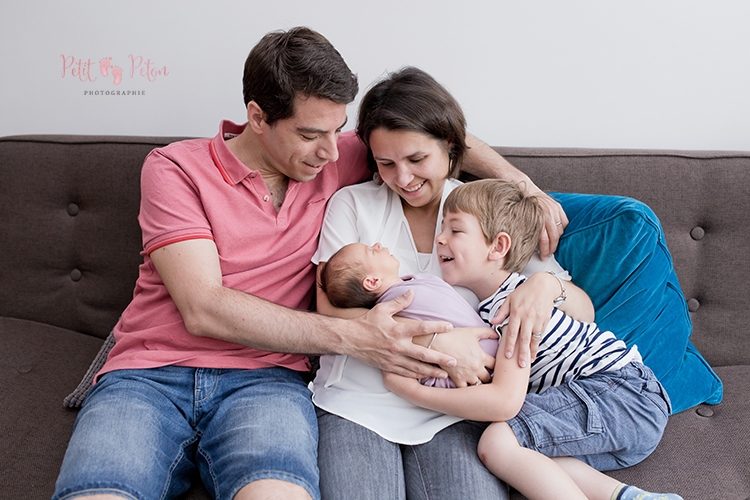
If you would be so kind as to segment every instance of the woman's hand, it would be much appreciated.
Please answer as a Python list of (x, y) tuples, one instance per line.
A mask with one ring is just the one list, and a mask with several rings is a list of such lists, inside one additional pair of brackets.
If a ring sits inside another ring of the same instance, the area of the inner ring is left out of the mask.
[(490, 338), (497, 339), (498, 335), (491, 327), (474, 327), (455, 328), (449, 332), (438, 334), (432, 344), (431, 349), (450, 355), (457, 360), (457, 365), (442, 367), (458, 387), (463, 387), (476, 384), (478, 380), (486, 383), (491, 380), (490, 371), (494, 368), (495, 358), (486, 353), (479, 344), (479, 340)]
[[(535, 359), (539, 344), (551, 318), (554, 300), (561, 295), (559, 279), (547, 272), (537, 272), (532, 275), (509, 295), (492, 320), (491, 324), (501, 324), (507, 317), (508, 323), (504, 330), (504, 336), (508, 337), (505, 346), (505, 358), (511, 358), (517, 346), (519, 350), (518, 360), (521, 367)], [(585, 292), (570, 281), (564, 281), (567, 297), (565, 303), (558, 308), (577, 321), (592, 322), (595, 315), (592, 302)]]
[(510, 293), (490, 323), (495, 324), (501, 324), (507, 317), (508, 323), (503, 331), (506, 338), (504, 356), (509, 359), (513, 356), (516, 346), (519, 350), (518, 357), (519, 364), (522, 368), (535, 359), (542, 334), (545, 330), (551, 318), (554, 299), (560, 294), (559, 283), (556, 278), (545, 272), (539, 272), (534, 274)]
[(451, 355), (413, 343), (413, 338), (438, 333), (438, 337), (452, 330), (452, 325), (444, 321), (397, 321), (393, 316), (410, 304), (414, 294), (413, 290), (408, 290), (405, 294), (388, 301), (379, 303), (360, 317), (349, 321), (349, 326), (338, 338), (336, 345), (337, 352), (355, 357), (372, 366), (413, 378), (429, 377), (444, 378), (449, 375), (440, 367), (453, 367), (456, 363), (455, 358)]

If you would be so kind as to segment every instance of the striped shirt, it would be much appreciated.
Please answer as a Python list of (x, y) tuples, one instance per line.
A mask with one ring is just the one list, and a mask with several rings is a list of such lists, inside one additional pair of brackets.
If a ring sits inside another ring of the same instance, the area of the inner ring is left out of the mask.
[[(615, 337), (612, 332), (599, 330), (595, 323), (580, 322), (570, 317), (560, 310), (555, 308), (541, 340), (536, 359), (531, 365), (529, 385), (527, 392), (540, 393), (550, 387), (560, 385), (572, 379), (588, 377), (596, 373), (617, 370), (633, 361), (642, 361), (636, 346), (628, 348), (625, 342)], [(495, 315), (509, 294), (525, 281), (526, 277), (514, 272), (492, 296), (480, 302), (478, 311), (481, 317), (487, 324)], [(495, 327), (499, 334), (507, 322)]]

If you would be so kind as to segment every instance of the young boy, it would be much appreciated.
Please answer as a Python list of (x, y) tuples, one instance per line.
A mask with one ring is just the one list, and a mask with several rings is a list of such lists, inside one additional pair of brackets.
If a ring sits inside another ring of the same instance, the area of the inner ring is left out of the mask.
[[(595, 470), (619, 469), (639, 462), (654, 450), (660, 438), (669, 412), (668, 397), (650, 370), (643, 364), (636, 347), (629, 348), (610, 332), (602, 332), (593, 324), (577, 322), (556, 308), (545, 331), (535, 335), (542, 339), (536, 359), (530, 368), (520, 368), (514, 360), (497, 357), (491, 384), (446, 391), (418, 384), (415, 380), (384, 373), (386, 387), (418, 405), (468, 419), (492, 422), (481, 438), (478, 453), (488, 469), (529, 498), (680, 499), (676, 494), (653, 494), (619, 482)], [(534, 250), (542, 225), (540, 209), (535, 199), (526, 196), (515, 186), (499, 180), (471, 182), (454, 190), (445, 202), (443, 228), (436, 240), (444, 279), (450, 284), (468, 287), (480, 298), (480, 315), (488, 324), (508, 294), (526, 279), (516, 272), (524, 267)], [(337, 296), (338, 281), (347, 281), (351, 290), (358, 288), (369, 294), (367, 305), (348, 291), (340, 295), (349, 302), (340, 307), (369, 306), (391, 286), (419, 286), (415, 299), (422, 293), (421, 287), (432, 280), (419, 276), (404, 280), (399, 277), (397, 262), (382, 246), (345, 247), (338, 270), (356, 262), (349, 277), (332, 269), (321, 284), (330, 297)], [(446, 308), (463, 300), (455, 297), (437, 299), (433, 297), (420, 302), (441, 319), (453, 321)]]

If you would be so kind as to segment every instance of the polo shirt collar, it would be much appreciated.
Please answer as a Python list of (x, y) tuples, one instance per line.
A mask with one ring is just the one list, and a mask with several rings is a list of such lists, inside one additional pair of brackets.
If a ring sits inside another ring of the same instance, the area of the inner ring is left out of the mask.
[(250, 169), (244, 164), (231, 152), (226, 144), (225, 140), (233, 136), (239, 135), (244, 129), (246, 125), (238, 125), (228, 120), (223, 120), (220, 125), (220, 131), (212, 140), (210, 144), (210, 150), (213, 161), (227, 184), (234, 185), (238, 184), (246, 177), (255, 171)]

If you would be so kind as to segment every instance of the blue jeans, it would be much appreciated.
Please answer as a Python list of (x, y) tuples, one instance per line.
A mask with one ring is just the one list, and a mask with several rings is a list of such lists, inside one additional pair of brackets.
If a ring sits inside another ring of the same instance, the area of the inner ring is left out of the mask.
[(519, 415), (508, 421), (521, 446), (535, 450), (549, 457), (574, 456), (600, 471), (614, 470), (632, 466), (646, 458), (657, 446), (662, 436), (670, 410), (669, 399), (664, 389), (650, 369), (641, 363), (630, 363), (621, 369), (610, 372), (598, 373), (590, 377), (570, 381), (566, 384), (549, 388), (541, 394), (528, 394)]
[(281, 368), (250, 370), (225, 370), (164, 367), (150, 370), (123, 370), (105, 374), (93, 387), (78, 415), (57, 483), (54, 499), (68, 499), (85, 492), (111, 493), (138, 500), (173, 498), (186, 491), (197, 471), (213, 498), (230, 500), (245, 485), (258, 479), (280, 479), (304, 487), (315, 500), (319, 499), (317, 456), (317, 422), (309, 391), (297, 372)]
[(318, 408), (320, 434), (319, 451), (319, 463), (321, 474), (321, 491), (323, 500), (404, 500), (452, 500), (464, 498), (475, 500), (505, 500), (509, 499), (507, 486), (488, 471), (477, 457), (478, 440), (488, 424), (465, 421), (459, 422), (441, 431), (428, 443), (412, 446), (395, 444), (359, 425)]

